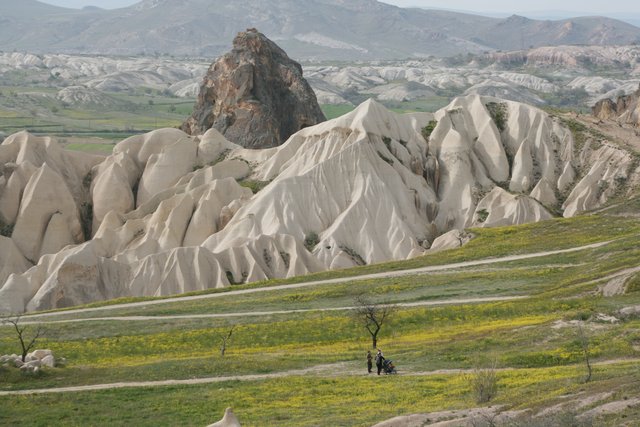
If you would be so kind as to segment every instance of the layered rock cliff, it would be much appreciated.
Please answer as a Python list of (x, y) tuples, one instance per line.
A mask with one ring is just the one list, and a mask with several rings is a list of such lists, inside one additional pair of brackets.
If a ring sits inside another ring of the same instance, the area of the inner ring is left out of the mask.
[(568, 68), (616, 67), (617, 69), (632, 68), (640, 56), (640, 48), (636, 45), (625, 46), (621, 45), (606, 46), (589, 44), (585, 45), (576, 44), (555, 46), (548, 44), (544, 46), (530, 49), (504, 52), (493, 52), (486, 54), (487, 59), (503, 64), (508, 64), (514, 66), (529, 66), (534, 67), (557, 66)]
[(198, 135), (211, 128), (215, 128), (229, 140), (248, 148), (265, 148), (279, 146), (294, 133), (306, 127), (314, 125), (325, 120), (314, 93), (304, 77), (300, 64), (290, 59), (284, 51), (262, 34), (252, 29), (237, 35), (233, 42), (233, 50), (220, 58), (211, 66), (205, 77), (192, 115), (180, 128), (189, 134)]
[(61, 307), (124, 296), (166, 295), (390, 260), (406, 259), (426, 254), (436, 238), (452, 230), (524, 223), (547, 219), (558, 213), (569, 216), (605, 205), (614, 196), (624, 195), (638, 179), (637, 165), (630, 154), (612, 143), (587, 135), (578, 139), (561, 121), (527, 105), (478, 96), (459, 98), (438, 112), (397, 115), (371, 99), (347, 115), (299, 131), (280, 147), (253, 151), (232, 143), (213, 128), (201, 136), (190, 136), (177, 129), (164, 129), (123, 140), (106, 160), (64, 152), (53, 141), (22, 133), (11, 136), (0, 147), (0, 211), (4, 224), (16, 226), (1, 239), (0, 311), (16, 312)]
[(640, 86), (634, 94), (619, 96), (616, 101), (609, 99), (602, 100), (596, 103), (592, 110), (593, 114), (597, 117), (604, 120), (612, 120), (622, 124), (630, 125), (636, 127), (640, 127)]

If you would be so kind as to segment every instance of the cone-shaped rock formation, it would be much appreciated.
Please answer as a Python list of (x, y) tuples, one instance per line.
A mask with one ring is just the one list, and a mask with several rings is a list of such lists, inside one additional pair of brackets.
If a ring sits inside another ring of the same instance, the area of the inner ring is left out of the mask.
[(471, 96), (457, 99), (437, 112), (399, 115), (370, 100), (344, 116), (303, 129), (279, 147), (253, 151), (230, 142), (213, 128), (201, 136), (190, 136), (177, 129), (162, 129), (121, 141), (106, 160), (64, 151), (52, 140), (23, 133), (10, 136), (0, 147), (0, 218), (4, 237), (0, 237), (0, 312), (50, 309), (118, 297), (174, 294), (390, 260), (406, 259), (462, 244), (469, 238), (458, 229), (519, 224), (551, 218), (553, 211), (570, 216), (605, 205), (610, 199), (629, 193), (639, 181), (638, 165), (631, 154), (619, 146), (589, 137), (579, 145), (561, 121), (536, 108), (493, 98)]

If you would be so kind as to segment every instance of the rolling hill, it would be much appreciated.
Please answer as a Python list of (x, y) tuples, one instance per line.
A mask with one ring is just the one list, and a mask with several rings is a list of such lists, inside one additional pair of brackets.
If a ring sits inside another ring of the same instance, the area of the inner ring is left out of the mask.
[[(638, 199), (603, 214), (547, 221), (523, 226), (472, 230), (477, 237), (465, 247), (412, 260), (374, 266), (378, 277), (371, 277), (372, 266), (283, 281), (274, 281), (170, 299), (123, 300), (79, 309), (23, 316), (24, 327), (46, 326), (46, 336), (39, 341), (67, 363), (29, 375), (11, 366), (0, 366), (3, 380), (0, 384), (0, 422), (4, 425), (48, 425), (53, 418), (77, 425), (142, 426), (171, 425), (204, 426), (220, 418), (225, 408), (232, 406), (242, 425), (334, 426), (341, 425), (368, 427), (392, 417), (404, 416), (379, 426), (406, 425), (412, 419), (423, 425), (474, 425), (519, 426), (586, 425), (612, 426), (634, 425), (640, 418), (638, 358), (640, 354), (640, 296), (637, 260), (640, 253), (638, 220), (623, 216), (637, 212)], [(398, 376), (367, 375), (364, 352), (371, 347), (370, 336), (353, 317), (353, 298), (366, 293), (374, 304), (396, 304), (397, 310), (382, 327), (378, 344), (398, 368)], [(478, 403), (473, 384), (478, 372), (494, 373), (498, 385), (497, 394), (488, 402)], [(11, 325), (0, 327), (0, 354), (12, 354), (19, 346)], [(593, 372), (589, 383), (578, 332), (581, 327), (587, 337)], [(218, 347), (231, 329), (233, 333), (223, 357)]]
[(112, 10), (87, 9), (74, 10), (49, 6), (34, 0), (3, 2), (0, 6), (0, 44), (7, 50), (19, 49), (38, 53), (53, 52), (116, 54), (165, 54), (214, 57), (227, 50), (227, 42), (238, 32), (250, 27), (256, 27), (287, 50), (292, 57), (299, 59), (366, 59), (447, 56), (471, 52), (476, 53), (500, 49), (507, 50), (561, 44), (591, 44), (598, 45), (629, 44), (640, 41), (640, 29), (624, 22), (602, 17), (589, 17), (551, 21), (538, 21), (516, 16), (500, 19), (446, 11), (398, 8), (373, 0), (343, 1), (331, 0), (226, 1), (184, 0), (176, 1), (146, 0), (127, 8)]

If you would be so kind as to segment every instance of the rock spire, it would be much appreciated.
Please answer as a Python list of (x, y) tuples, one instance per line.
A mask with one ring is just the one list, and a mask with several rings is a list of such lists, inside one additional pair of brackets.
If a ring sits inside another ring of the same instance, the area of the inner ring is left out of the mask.
[(199, 95), (191, 117), (180, 128), (187, 133), (193, 135), (201, 134), (211, 128), (215, 128), (229, 140), (247, 148), (267, 148), (281, 145), (293, 134), (303, 128), (316, 124), (325, 120), (314, 93), (310, 86), (304, 78), (301, 65), (290, 59), (283, 50), (261, 33), (253, 28), (238, 34), (234, 40), (232, 51), (224, 55), (212, 64), (203, 81)]

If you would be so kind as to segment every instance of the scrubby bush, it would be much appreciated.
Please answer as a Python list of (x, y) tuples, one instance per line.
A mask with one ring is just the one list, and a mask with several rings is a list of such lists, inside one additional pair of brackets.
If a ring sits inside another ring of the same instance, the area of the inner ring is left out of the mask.
[(80, 216), (81, 224), (85, 240), (90, 240), (92, 236), (93, 207), (93, 202), (83, 202), (80, 207)]
[(305, 237), (304, 245), (309, 252), (312, 252), (317, 245), (319, 244), (320, 240), (318, 234), (314, 232), (309, 232)]
[(362, 266), (366, 265), (366, 261), (353, 249), (349, 247), (344, 246), (340, 246), (340, 249), (343, 251), (352, 258), (352, 259), (356, 264), (357, 265)]
[(253, 194), (256, 194), (267, 186), (271, 181), (265, 181), (247, 180), (243, 180), (238, 182), (240, 186), (248, 188), (252, 190)]
[(421, 133), (423, 137), (426, 141), (429, 141), (429, 139), (433, 131), (436, 127), (438, 123), (436, 120), (431, 120), (426, 126), (422, 128)]
[(485, 222), (489, 215), (489, 213), (486, 209), (482, 209), (477, 212), (478, 222), (483, 223)]
[(486, 403), (492, 400), (497, 395), (498, 389), (498, 378), (497, 373), (496, 364), (495, 361), (492, 365), (486, 368), (476, 368), (470, 373), (466, 375), (466, 380), (468, 381), (475, 396), (477, 403)]
[(83, 179), (83, 186), (87, 189), (89, 189), (93, 180), (93, 172), (91, 171), (89, 171), (85, 176)]
[(225, 273), (228, 281), (230, 285), (237, 285), (244, 284), (246, 281), (248, 277), (248, 273), (246, 272), (242, 272), (242, 277), (240, 281), (236, 281), (232, 271), (227, 270)]
[(640, 274), (636, 274), (628, 279), (626, 283), (626, 291), (627, 293), (640, 292)]
[(500, 132), (503, 132), (506, 128), (508, 117), (507, 106), (503, 103), (490, 102), (485, 105), (488, 111)]
[(388, 136), (383, 136), (382, 138), (383, 142), (389, 151), (391, 152), (391, 142), (392, 142), (391, 138), (387, 137)]
[(0, 235), (6, 237), (11, 237), (13, 232), (14, 226), (13, 224), (5, 224), (0, 218)]
[(377, 153), (381, 159), (388, 163), (389, 165), (393, 165), (394, 163), (394, 161), (383, 154), (382, 152), (378, 151), (377, 152)]
[(282, 251), (279, 252), (279, 253), (285, 265), (285, 269), (286, 267), (288, 269), (290, 266), (290, 254), (286, 252)]

